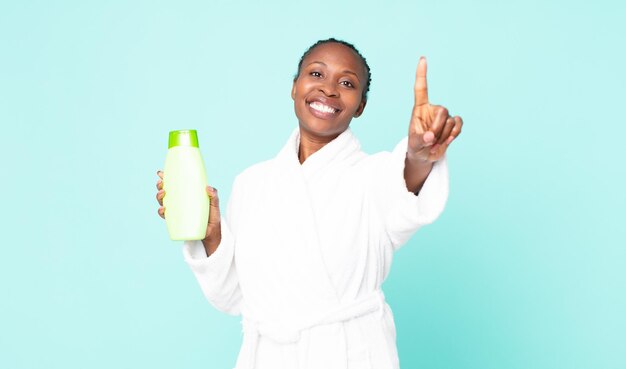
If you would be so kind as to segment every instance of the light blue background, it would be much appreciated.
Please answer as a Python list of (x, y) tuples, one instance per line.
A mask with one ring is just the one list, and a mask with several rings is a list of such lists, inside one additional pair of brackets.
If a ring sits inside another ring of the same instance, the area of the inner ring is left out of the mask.
[(234, 176), (246, 167), (276, 154), (296, 124), (289, 92), (299, 57), (315, 40), (333, 36), (353, 42), (367, 58), (374, 77), (366, 114), (352, 123), (367, 152), (390, 150), (407, 131), (415, 66), (420, 55), (428, 56), (431, 100), (462, 116), (466, 122), (462, 136), (450, 147), (451, 193), (446, 211), (436, 223), (422, 230), (397, 254), (385, 291), (396, 318), (402, 368), (534, 368), (626, 368), (626, 271), (624, 109), (626, 95), (625, 6), (619, 1), (504, 1), (286, 2), (150, 1), (20, 1), (0, 3), (0, 103), (1, 143), (0, 368), (232, 368), (241, 341), (239, 319), (221, 314), (207, 304), (182, 258), (179, 244), (169, 241), (163, 221), (156, 215), (155, 173), (164, 163), (168, 130), (197, 127), (209, 177), (226, 204)]

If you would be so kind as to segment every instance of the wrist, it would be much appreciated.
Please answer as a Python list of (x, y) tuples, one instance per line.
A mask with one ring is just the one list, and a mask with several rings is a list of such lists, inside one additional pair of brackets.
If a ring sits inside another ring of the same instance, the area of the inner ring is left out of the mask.
[(423, 156), (419, 155), (419, 153), (411, 151), (412, 150), (407, 150), (406, 157), (406, 161), (409, 163), (413, 166), (427, 167), (432, 166), (433, 163), (428, 160), (428, 158), (423, 158)]
[(208, 236), (201, 240), (204, 246), (207, 256), (209, 256), (215, 252), (221, 242), (222, 237), (221, 232), (221, 228), (219, 224), (215, 228), (210, 231)]

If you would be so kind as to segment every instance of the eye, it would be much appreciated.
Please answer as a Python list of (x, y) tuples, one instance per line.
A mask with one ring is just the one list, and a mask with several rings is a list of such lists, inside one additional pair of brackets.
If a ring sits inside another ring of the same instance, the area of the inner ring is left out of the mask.
[(352, 82), (348, 81), (349, 80), (344, 80), (339, 83), (345, 86), (350, 88), (354, 88), (355, 87)]
[(316, 77), (321, 77), (321, 73), (317, 71), (313, 71), (309, 73), (311, 76)]

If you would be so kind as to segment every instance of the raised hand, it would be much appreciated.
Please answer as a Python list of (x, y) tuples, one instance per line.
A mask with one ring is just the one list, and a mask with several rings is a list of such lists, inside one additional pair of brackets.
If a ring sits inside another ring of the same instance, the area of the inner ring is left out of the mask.
[(434, 162), (440, 159), (445, 153), (448, 147), (455, 138), (459, 136), (463, 123), (462, 119), (458, 116), (450, 117), (446, 107), (430, 104), (428, 96), (427, 79), (427, 68), (426, 59), (422, 57), (419, 61), (417, 68), (414, 89), (415, 100), (410, 123), (407, 157), (412, 160), (416, 160), (426, 162)]

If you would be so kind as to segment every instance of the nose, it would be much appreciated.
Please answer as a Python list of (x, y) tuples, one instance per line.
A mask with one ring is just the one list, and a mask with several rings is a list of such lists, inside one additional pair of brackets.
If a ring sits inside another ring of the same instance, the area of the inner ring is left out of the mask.
[(332, 97), (336, 97), (339, 95), (338, 90), (336, 84), (331, 81), (326, 80), (328, 81), (324, 81), (320, 84), (319, 89), (325, 96)]

